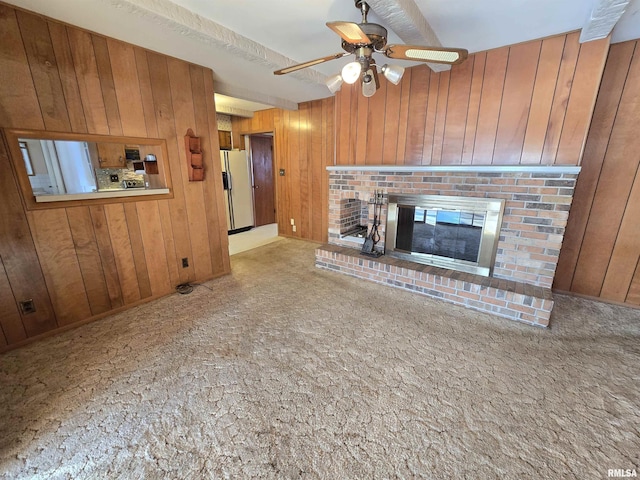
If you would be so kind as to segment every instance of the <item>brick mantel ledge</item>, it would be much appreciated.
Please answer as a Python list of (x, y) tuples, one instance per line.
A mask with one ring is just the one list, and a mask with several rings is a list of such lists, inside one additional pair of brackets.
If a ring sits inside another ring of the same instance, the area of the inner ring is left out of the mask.
[(342, 172), (346, 171), (365, 172), (409, 172), (413, 173), (426, 172), (440, 172), (463, 173), (469, 172), (482, 173), (533, 173), (542, 174), (546, 173), (553, 174), (579, 174), (581, 170), (581, 166), (530, 165), (532, 166), (514, 165), (452, 165), (422, 166), (400, 165), (335, 165), (333, 166), (327, 166), (326, 170), (330, 172)]

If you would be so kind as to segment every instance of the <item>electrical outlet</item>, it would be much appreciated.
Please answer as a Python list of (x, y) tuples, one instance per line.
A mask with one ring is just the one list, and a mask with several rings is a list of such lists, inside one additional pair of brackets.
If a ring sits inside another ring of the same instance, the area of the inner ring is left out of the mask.
[(182, 266), (183, 268), (187, 268), (189, 267), (189, 263), (188, 258), (184, 257), (186, 258), (182, 258)]
[(28, 314), (33, 313), (37, 310), (36, 309), (33, 299), (29, 299), (24, 301), (19, 302), (20, 307), (22, 314)]
[(297, 230), (297, 228), (294, 224), (292, 227), (293, 232), (296, 232)]
[(295, 225), (295, 221), (294, 218), (291, 218), (290, 221), (290, 223), (292, 226)]

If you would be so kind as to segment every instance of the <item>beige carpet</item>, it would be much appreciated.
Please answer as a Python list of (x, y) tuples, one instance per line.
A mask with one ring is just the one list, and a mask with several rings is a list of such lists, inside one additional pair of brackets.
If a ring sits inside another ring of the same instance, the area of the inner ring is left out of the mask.
[(287, 239), (232, 257), (233, 274), (206, 284), (189, 295), (174, 295), (0, 356), (0, 471), (3, 478), (324, 478), (501, 478), (607, 478), (607, 470), (640, 468), (640, 312), (559, 295), (550, 330), (534, 328), (313, 267), (315, 244)]

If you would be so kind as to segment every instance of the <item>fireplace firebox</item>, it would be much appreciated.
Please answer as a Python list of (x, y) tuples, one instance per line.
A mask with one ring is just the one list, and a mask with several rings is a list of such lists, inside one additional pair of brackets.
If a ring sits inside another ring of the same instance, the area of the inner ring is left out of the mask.
[(491, 275), (495, 259), (497, 246), (504, 208), (504, 200), (500, 199), (444, 196), (436, 195), (389, 195), (385, 246), (387, 255), (444, 268), (487, 276)]

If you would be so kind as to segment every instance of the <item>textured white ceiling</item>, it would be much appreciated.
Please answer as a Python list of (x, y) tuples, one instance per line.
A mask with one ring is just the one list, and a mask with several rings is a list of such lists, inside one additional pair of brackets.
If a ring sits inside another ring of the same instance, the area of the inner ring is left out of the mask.
[[(327, 97), (331, 94), (322, 82), (324, 77), (338, 72), (343, 64), (350, 61), (350, 56), (284, 76), (275, 76), (271, 73), (278, 68), (340, 52), (340, 38), (325, 26), (325, 22), (335, 20), (360, 22), (360, 13), (354, 6), (353, 0), (104, 0), (4, 0), (19, 6), (103, 34), (212, 68), (214, 73), (217, 91), (229, 96), (284, 108), (295, 108), (298, 102)], [(579, 29), (587, 22), (594, 5), (601, 0), (388, 0), (399, 6), (413, 1), (443, 45), (467, 48), (471, 53)], [(613, 42), (640, 38), (640, 0), (633, 0), (613, 32)], [(389, 43), (405, 43), (400, 38), (405, 32), (389, 31)], [(389, 27), (392, 17), (385, 22), (372, 11), (368, 20)], [(251, 109), (261, 109), (260, 105), (252, 105)]]

